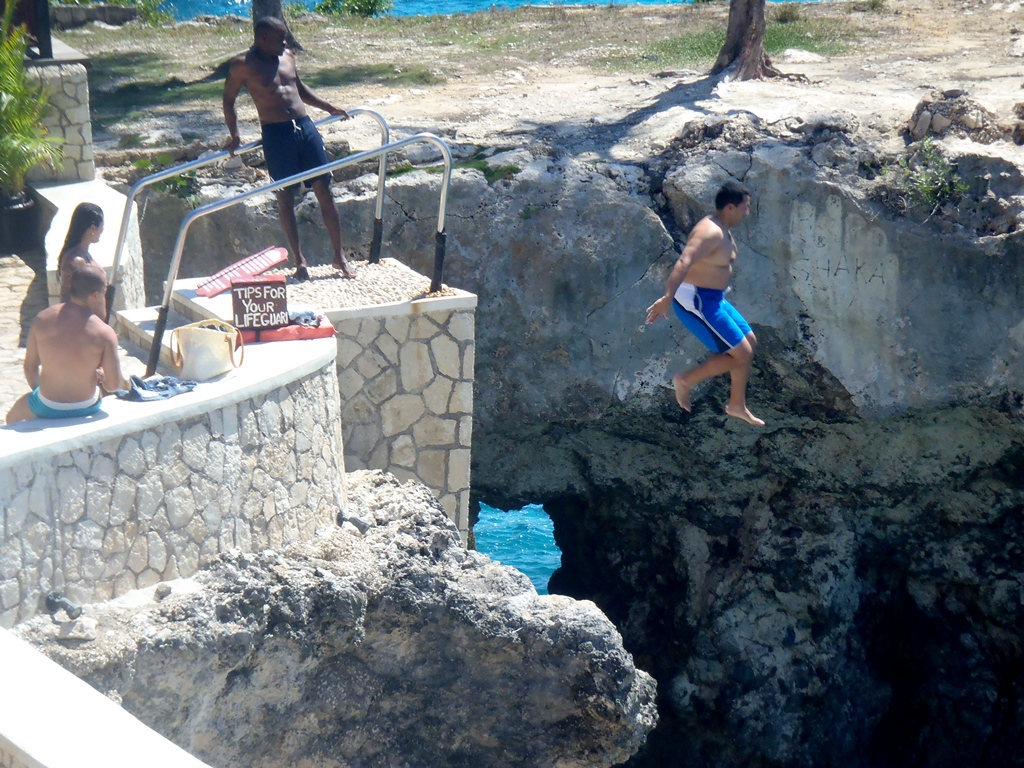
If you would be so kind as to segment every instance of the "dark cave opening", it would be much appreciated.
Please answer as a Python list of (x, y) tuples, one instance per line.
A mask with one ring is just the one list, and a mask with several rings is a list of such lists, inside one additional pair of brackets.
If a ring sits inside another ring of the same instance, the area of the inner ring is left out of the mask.
[(1024, 711), (1024, 665), (1019, 638), (991, 624), (978, 607), (980, 600), (975, 586), (946, 584), (935, 597), (934, 609), (924, 612), (913, 597), (905, 572), (893, 569), (892, 562), (874, 567), (877, 590), (863, 605), (859, 617), (868, 662), (878, 679), (887, 683), (891, 691), (888, 707), (879, 721), (866, 748), (871, 768), (947, 768), (969, 766), (980, 768), (1008, 768), (1024, 765), (1024, 749), (1020, 741), (1020, 725)]
[[(1024, 666), (1020, 638), (991, 623), (978, 608), (977, 588), (953, 584), (941, 586), (937, 613), (931, 616), (919, 608), (908, 585), (907, 566), (894, 551), (883, 555), (865, 552), (862, 573), (867, 595), (857, 614), (854, 644), (862, 648), (865, 674), (890, 691), (874, 728), (865, 726), (860, 742), (827, 764), (847, 768), (1018, 768), (1024, 765), (1024, 750), (1018, 737), (1024, 717)], [(545, 499), (545, 506), (554, 521), (556, 541), (563, 552), (563, 566), (551, 577), (550, 592), (594, 601), (619, 629), (638, 666), (653, 675), (659, 683), (659, 723), (639, 752), (625, 764), (628, 768), (729, 766), (734, 752), (716, 733), (724, 715), (713, 705), (700, 707), (699, 719), (681, 717), (672, 704), (669, 687), (699, 638), (674, 607), (686, 599), (688, 584), (674, 568), (663, 567), (681, 554), (664, 547), (665, 537), (654, 534), (639, 540), (637, 529), (618, 519), (608, 499), (596, 503), (577, 494)], [(636, 603), (650, 584), (657, 584), (662, 601)], [(781, 768), (800, 764), (757, 760), (742, 765)], [(623, 543), (616, 553), (607, 550), (609, 540)], [(699, 739), (689, 739), (695, 728), (708, 729)], [(820, 639), (822, 631), (815, 622), (811, 634)], [(736, 553), (718, 552), (725, 559)]]

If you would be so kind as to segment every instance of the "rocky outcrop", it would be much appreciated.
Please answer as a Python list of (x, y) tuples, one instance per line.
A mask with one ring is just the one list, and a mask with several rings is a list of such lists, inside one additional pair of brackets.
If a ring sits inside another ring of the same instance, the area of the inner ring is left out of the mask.
[(229, 553), (191, 579), (174, 581), (87, 608), (77, 627), (59, 627), (46, 618), (19, 625), (16, 632), (187, 751), (216, 766), (588, 766), (616, 764), (634, 753), (656, 721), (653, 679), (635, 667), (616, 630), (593, 604), (558, 596), (538, 596), (526, 577), (462, 547), (457, 531), (425, 488), (370, 471), (349, 475), (349, 514), (360, 519), (325, 533), (313, 543), (260, 554)]
[(660, 681), (662, 722), (633, 766), (1018, 765), (1024, 720), (1019, 698), (1024, 658), (1018, 627), (1024, 619), (1024, 527), (1024, 427), (1020, 399), (920, 412), (874, 421), (861, 420), (840, 385), (812, 361), (790, 356), (778, 340), (765, 335), (753, 409), (770, 421), (762, 433), (737, 423), (723, 424), (726, 383), (709, 386), (689, 419), (681, 414), (668, 391), (645, 407), (612, 408), (596, 423), (561, 421), (475, 439), (475, 460), (486, 469), (478, 493), (490, 503), (511, 506), (542, 499), (554, 522), (563, 562), (549, 589), (595, 600), (616, 624), (638, 663)]
[[(1024, 658), (1017, 631), (1024, 603), (1024, 573), (1016, 557), (1024, 542), (1017, 520), (1024, 505), (1024, 422), (1021, 409), (1024, 296), (1009, 275), (1020, 271), (1021, 237), (1010, 224), (1001, 237), (977, 237), (974, 227), (894, 218), (874, 200), (873, 185), (885, 157), (858, 142), (856, 120), (840, 114), (809, 117), (769, 131), (751, 116), (705, 118), (642, 177), (653, 195), (629, 197), (629, 185), (616, 178), (616, 200), (644, 201), (682, 233), (704, 212), (717, 184), (738, 177), (754, 189), (755, 211), (740, 231), (734, 300), (753, 321), (761, 342), (750, 392), (754, 410), (770, 422), (762, 433), (723, 417), (727, 381), (714, 381), (701, 391), (692, 418), (680, 412), (665, 385), (669, 373), (707, 354), (674, 326), (643, 327), (643, 308), (659, 293), (674, 254), (647, 246), (647, 269), (640, 271), (650, 219), (637, 214), (630, 225), (634, 237), (617, 250), (623, 278), (596, 298), (587, 279), (588, 256), (615, 241), (621, 225), (588, 218), (586, 251), (505, 258), (451, 260), (465, 287), (480, 294), (477, 365), (478, 388), (473, 472), (479, 497), (501, 507), (541, 501), (552, 515), (564, 562), (550, 589), (596, 600), (622, 631), (626, 645), (660, 682), (662, 723), (634, 766), (1016, 765), (1024, 724), (1019, 695)], [(957, 145), (956, 159), (974, 187), (964, 205), (981, 207), (990, 192), (1015, 205), (1003, 185), (1007, 160), (995, 151)], [(538, 227), (509, 241), (555, 232), (582, 206), (565, 196)], [(571, 275), (582, 275), (567, 318), (545, 290)], [(563, 366), (548, 356), (560, 343), (572, 350)], [(481, 249), (482, 230), (458, 246)], [(538, 332), (521, 318), (546, 318)]]

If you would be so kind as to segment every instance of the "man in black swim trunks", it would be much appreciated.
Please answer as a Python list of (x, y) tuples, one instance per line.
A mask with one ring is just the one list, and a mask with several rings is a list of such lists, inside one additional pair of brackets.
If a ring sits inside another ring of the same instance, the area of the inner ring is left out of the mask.
[[(243, 85), (254, 100), (262, 130), (263, 148), (270, 176), (276, 181), (329, 162), (321, 137), (305, 109), (305, 103), (348, 120), (347, 112), (322, 100), (302, 83), (297, 73), (295, 56), (285, 45), (287, 29), (281, 21), (272, 17), (264, 17), (256, 22), (254, 29), (255, 41), (250, 50), (232, 59), (223, 95), (224, 116), (230, 135), (225, 148), (232, 152), (240, 146), (235, 103)], [(334, 251), (333, 266), (347, 277), (354, 277), (354, 273), (342, 252), (340, 220), (330, 189), (330, 173), (306, 182), (315, 192)], [(307, 262), (300, 248), (294, 205), (294, 186), (276, 192), (282, 227), (289, 246), (296, 259), (295, 277), (301, 280), (308, 279)]]

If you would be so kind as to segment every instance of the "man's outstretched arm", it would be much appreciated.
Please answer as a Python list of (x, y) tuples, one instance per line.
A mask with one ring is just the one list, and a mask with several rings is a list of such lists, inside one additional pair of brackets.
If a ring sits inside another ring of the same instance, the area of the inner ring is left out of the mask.
[(33, 326), (30, 330), (26, 346), (26, 351), (24, 363), (24, 371), (25, 377), (30, 388), (34, 390), (39, 384), (39, 374), (41, 361), (39, 357), (35, 326)]
[(344, 120), (350, 117), (346, 111), (331, 104), (318, 97), (315, 93), (304, 84), (298, 76), (296, 76), (296, 84), (299, 96), (303, 103), (320, 109), (332, 115), (340, 115)]
[(224, 148), (230, 151), (233, 155), (236, 149), (240, 146), (241, 142), (238, 132), (237, 123), (236, 100), (244, 84), (243, 64), (236, 60), (231, 63), (225, 85), (223, 96), (223, 109), (225, 122), (229, 132), (229, 138)]
[(675, 264), (666, 282), (665, 294), (648, 308), (646, 321), (649, 325), (662, 316), (667, 316), (672, 301), (678, 288), (684, 281), (689, 270), (694, 263), (712, 254), (721, 241), (721, 236), (706, 235), (695, 230), (691, 235)]

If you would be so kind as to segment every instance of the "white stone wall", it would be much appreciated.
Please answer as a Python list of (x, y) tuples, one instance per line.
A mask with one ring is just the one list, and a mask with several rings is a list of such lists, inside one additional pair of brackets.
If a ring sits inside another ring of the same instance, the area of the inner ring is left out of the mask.
[(28, 67), (28, 73), (38, 79), (50, 93), (50, 107), (43, 119), (43, 124), (51, 135), (61, 140), (65, 157), (63, 167), (56, 170), (38, 166), (28, 174), (29, 181), (59, 180), (70, 181), (88, 181), (95, 177), (87, 71), (81, 63)]
[(25, 763), (13, 754), (5, 750), (3, 745), (0, 743), (0, 768), (30, 768)]
[[(109, 186), (101, 178), (83, 182), (57, 182), (37, 183), (34, 187), (36, 197), (43, 205), (44, 217), (51, 216), (44, 240), (46, 254), (47, 286), (51, 305), (59, 301), (60, 289), (57, 272), (60, 251), (66, 237), (74, 211), (81, 202), (91, 202), (99, 205), (103, 212), (105, 226), (99, 242), (90, 247), (90, 254), (96, 263), (107, 271), (108, 280), (114, 280), (113, 267), (116, 245), (127, 200), (126, 196)], [(116, 310), (145, 307), (144, 274), (137, 202), (133, 204), (119, 267), (119, 277), (114, 304)]]
[(334, 323), (339, 333), (337, 362), (347, 469), (351, 470), (368, 468), (386, 470), (402, 480), (417, 479), (433, 491), (465, 539), (468, 533), (474, 365), (474, 313), (471, 308), (428, 311), (422, 313), (342, 319)]
[(333, 363), (272, 392), (204, 414), (0, 471), (0, 508), (4, 509), (0, 541), (0, 626), (9, 627), (40, 612), (40, 602), (50, 590), (58, 590), (79, 604), (100, 601), (165, 580), (190, 575), (229, 548), (257, 551), (311, 538), (318, 527), (333, 523), (344, 505), (344, 466), (338, 390)]

